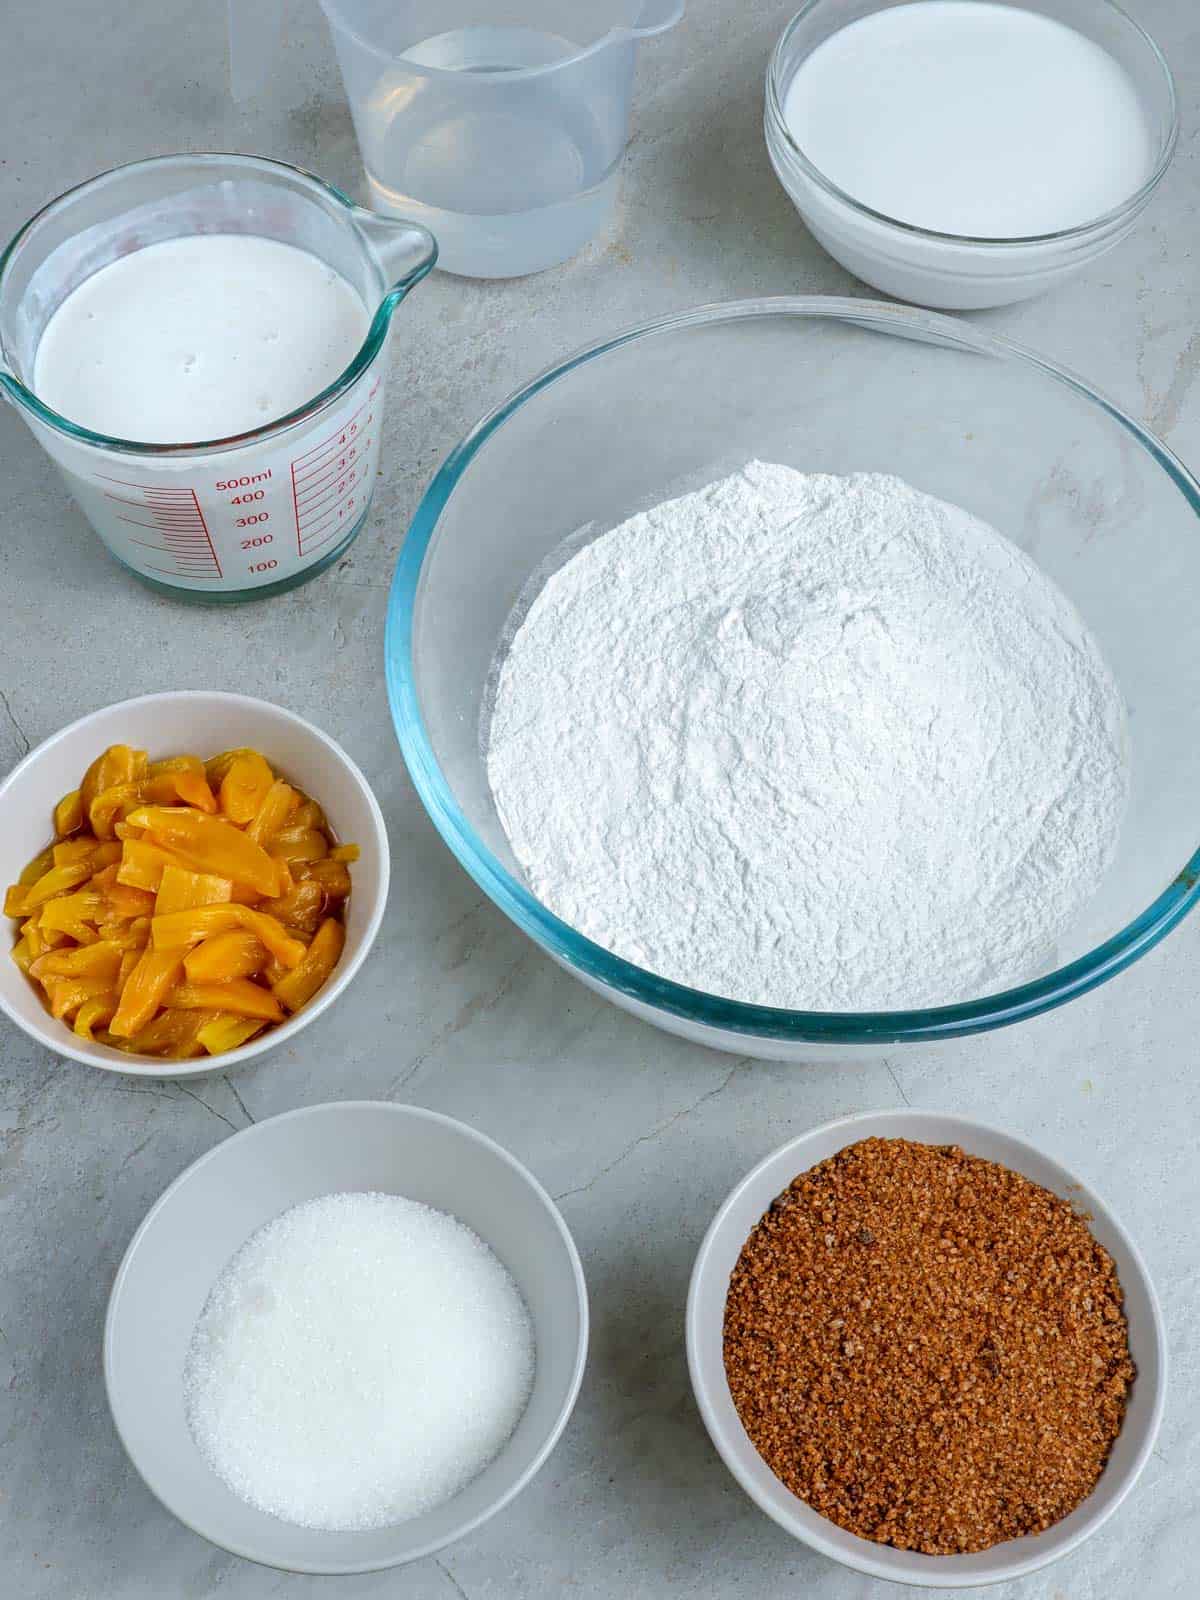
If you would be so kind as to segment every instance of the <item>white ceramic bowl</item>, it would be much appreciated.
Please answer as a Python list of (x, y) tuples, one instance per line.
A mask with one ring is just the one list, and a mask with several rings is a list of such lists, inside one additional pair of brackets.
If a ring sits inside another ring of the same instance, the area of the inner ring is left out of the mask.
[[(7, 943), (0, 952), (0, 1009), (37, 1042), (63, 1056), (110, 1071), (157, 1078), (185, 1078), (233, 1068), (291, 1039), (342, 993), (361, 966), (378, 932), (386, 903), (389, 878), (389, 850), (383, 816), (363, 774), (341, 747), (301, 716), (263, 701), (216, 691), (171, 691), (116, 703), (71, 723), (30, 752), (0, 785), (0, 886), (14, 882), (25, 865), (52, 837), (52, 807), (66, 793), (77, 787), (88, 764), (109, 745), (120, 742), (148, 750), (152, 759), (188, 751), (206, 757), (236, 746), (256, 747), (282, 772), (321, 804), (337, 837), (361, 846), (361, 859), (351, 867), (353, 890), (348, 906), (345, 949), (334, 973), (310, 1003), (293, 1018), (242, 1047), (219, 1056), (179, 1061), (131, 1055), (98, 1043), (90, 1045), (48, 1014), (30, 983), (8, 957)], [(2, 939), (10, 942), (17, 925), (5, 918)]]
[[(104, 1344), (104, 1376), (115, 1425), (132, 1461), (152, 1492), (188, 1527), (234, 1554), (289, 1571), (328, 1574), (374, 1571), (423, 1557), (480, 1526), (527, 1485), (551, 1453), (574, 1407), (586, 1359), (588, 1320), (586, 1289), (577, 1251), (556, 1206), (534, 1177), (497, 1144), (463, 1124), (421, 1108), (387, 1103), (345, 1102), (308, 1107), (268, 1120), (225, 1140), (187, 1169), (154, 1205), (137, 1231), (117, 1273), (107, 1315)], [(361, 1532), (328, 1532), (295, 1527), (244, 1504), (211, 1472), (193, 1443), (183, 1407), (182, 1370), (191, 1334), (212, 1284), (230, 1257), (251, 1233), (287, 1208), (328, 1193), (367, 1190), (398, 1193), (454, 1213), (489, 1244), (517, 1281), (533, 1319), (536, 1348), (535, 1384), (525, 1413), (505, 1448), (475, 1480), (441, 1506), (393, 1527)]]
[[(709, 1435), (729, 1470), (754, 1502), (788, 1532), (830, 1559), (873, 1577), (916, 1586), (948, 1589), (1008, 1581), (1033, 1572), (1073, 1550), (1101, 1526), (1129, 1493), (1153, 1448), (1164, 1405), (1166, 1381), (1165, 1330), (1157, 1300), (1140, 1253), (1110, 1210), (1088, 1185), (1025, 1141), (992, 1127), (956, 1116), (906, 1109), (851, 1116), (814, 1129), (778, 1148), (740, 1181), (720, 1207), (700, 1247), (691, 1278), (686, 1320), (687, 1353), (693, 1390)], [(1096, 1488), (1084, 1502), (1052, 1528), (969, 1555), (931, 1556), (881, 1545), (849, 1533), (823, 1517), (787, 1489), (757, 1453), (741, 1423), (727, 1386), (722, 1351), (723, 1322), (729, 1277), (749, 1233), (772, 1202), (796, 1176), (855, 1141), (870, 1137), (900, 1137), (936, 1144), (957, 1144), (969, 1153), (1000, 1163), (1070, 1200), (1090, 1215), (1092, 1233), (1114, 1259), (1123, 1289), (1131, 1352), (1137, 1371), (1124, 1423)]]

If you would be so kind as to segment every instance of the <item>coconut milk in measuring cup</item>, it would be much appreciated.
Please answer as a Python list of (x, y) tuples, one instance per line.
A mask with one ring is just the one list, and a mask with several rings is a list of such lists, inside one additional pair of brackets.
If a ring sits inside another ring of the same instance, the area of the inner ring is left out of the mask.
[[(365, 522), (378, 469), (387, 335), (395, 309), (437, 258), (432, 235), (414, 223), (375, 217), (308, 173), (246, 155), (167, 156), (116, 169), (60, 197), (27, 224), (0, 259), (0, 384), (65, 477), (69, 489), (112, 554), (153, 588), (190, 600), (227, 602), (279, 593), (338, 560)], [(181, 326), (202, 259), (240, 274), (215, 347), (195, 353), (173, 347), (168, 312), (178, 302)], [(103, 317), (125, 318), (121, 395), (105, 392)], [(177, 441), (167, 371), (194, 387), (179, 415), (202, 418), (201, 442)], [(303, 305), (317, 309), (304, 326), (288, 325)], [(244, 281), (253, 275), (262, 286), (257, 302)]]

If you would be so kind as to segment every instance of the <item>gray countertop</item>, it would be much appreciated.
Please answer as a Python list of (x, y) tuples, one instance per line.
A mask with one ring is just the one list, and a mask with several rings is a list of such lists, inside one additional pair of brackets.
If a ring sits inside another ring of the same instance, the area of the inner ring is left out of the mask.
[[(126, 1082), (61, 1061), (0, 1024), (0, 1202), (5, 1260), (0, 1306), (0, 1594), (32, 1600), (263, 1600), (269, 1595), (451, 1600), (570, 1595), (645, 1600), (681, 1597), (900, 1596), (796, 1546), (741, 1494), (710, 1447), (691, 1400), (682, 1345), (682, 1307), (693, 1252), (719, 1199), (746, 1168), (790, 1134), (837, 1114), (901, 1103), (950, 1109), (1011, 1126), (1086, 1174), (1105, 1192), (1145, 1250), (1169, 1323), (1174, 1371), (1160, 1446), (1127, 1506), (1077, 1554), (1011, 1590), (1030, 1600), (1161, 1600), (1200, 1588), (1196, 1486), (1200, 1479), (1200, 1077), (1194, 1068), (1200, 1008), (1200, 917), (1119, 978), (1052, 1016), (933, 1052), (911, 1046), (866, 1069), (740, 1063), (673, 1040), (625, 1016), (563, 975), (481, 896), (439, 841), (407, 779), (389, 723), (381, 670), (386, 587), (410, 515), (434, 465), (481, 412), (544, 363), (621, 326), (698, 302), (781, 292), (864, 293), (809, 238), (771, 173), (760, 136), (762, 70), (790, 0), (693, 0), (684, 25), (644, 48), (618, 227), (566, 266), (525, 280), (480, 284), (435, 275), (399, 313), (381, 478), (369, 526), (335, 572), (261, 607), (202, 610), (155, 598), (111, 563), (14, 411), (0, 407), (0, 772), (68, 720), (111, 701), (166, 686), (240, 689), (295, 708), (335, 734), (367, 772), (390, 823), (394, 866), (390, 910), (375, 953), (347, 996), (295, 1043), (242, 1072), (180, 1083)], [(510, 1148), (557, 1194), (584, 1257), (595, 1321), (590, 1363), (577, 1413), (547, 1467), (520, 1499), (473, 1537), (405, 1570), (343, 1581), (294, 1577), (251, 1566), (203, 1543), (153, 1501), (129, 1465), (109, 1423), (98, 1357), (111, 1273), (144, 1210), (187, 1163), (250, 1119), (337, 1097), (400, 1097), (467, 1119)], [(278, 83), (246, 112), (226, 97), (222, 6), (186, 0), (6, 0), (0, 67), (0, 237), (58, 192), (103, 169), (156, 152), (236, 148), (286, 158), (352, 188), (360, 175), (352, 129), (316, 0), (293, 0)], [(1195, 461), (1200, 455), (1200, 288), (1192, 256), (1200, 175), (1194, 88), (1200, 65), (1200, 14), (1190, 0), (1132, 0), (1164, 48), (1183, 90), (1184, 130), (1175, 164), (1137, 234), (1065, 289), (1041, 301), (978, 319), (1080, 369)]]

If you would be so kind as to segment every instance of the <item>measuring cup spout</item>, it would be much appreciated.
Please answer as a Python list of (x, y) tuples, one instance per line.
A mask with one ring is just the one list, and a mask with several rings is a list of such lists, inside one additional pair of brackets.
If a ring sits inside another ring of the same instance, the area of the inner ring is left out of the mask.
[(438, 258), (438, 246), (433, 234), (420, 225), (405, 219), (385, 217), (355, 204), (350, 204), (350, 217), (392, 284), (378, 311), (389, 317), (403, 299), (432, 269)]

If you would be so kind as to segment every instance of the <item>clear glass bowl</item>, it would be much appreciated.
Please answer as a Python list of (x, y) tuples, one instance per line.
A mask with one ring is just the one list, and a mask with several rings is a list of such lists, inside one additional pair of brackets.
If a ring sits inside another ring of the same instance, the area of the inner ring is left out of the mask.
[[(446, 459), (420, 504), (397, 566), (389, 606), (385, 667), (395, 726), (413, 781), (447, 845), (498, 906), (561, 964), (616, 1003), (669, 1030), (738, 1053), (799, 1059), (830, 1052), (857, 1057), (899, 1042), (936, 1040), (1010, 1024), (1063, 1003), (1112, 976), (1159, 941), (1200, 894), (1200, 654), (1195, 647), (1194, 595), (1200, 591), (1200, 485), (1163, 444), (1078, 379), (1028, 351), (947, 317), (859, 300), (788, 297), (708, 307), (646, 325), (587, 348), (535, 379), (484, 418)], [(562, 541), (584, 529), (595, 538), (638, 511), (727, 474), (754, 456), (813, 472), (887, 471), (977, 514), (1024, 547), (1079, 607), (1121, 685), (1130, 713), (1132, 799), (1117, 860), (1057, 952), (1053, 970), (1031, 973), (1019, 986), (940, 1008), (890, 1012), (803, 1012), (744, 1004), (676, 985), (615, 956), (554, 917), (525, 887), (493, 807), (480, 748), (480, 722), (493, 656), (511, 610), (531, 576)]]
[(1022, 7), (1062, 23), (1095, 42), (1120, 64), (1136, 88), (1152, 141), (1153, 161), (1144, 183), (1124, 203), (1094, 220), (1049, 234), (1020, 238), (969, 238), (914, 226), (865, 206), (834, 184), (810, 160), (789, 131), (781, 108), (798, 67), (820, 44), (843, 27), (904, 0), (808, 0), (784, 31), (772, 55), (766, 75), (764, 126), (768, 153), (779, 180), (814, 237), (848, 271), (879, 290), (917, 304), (947, 309), (975, 309), (1017, 302), (1053, 288), (1124, 239), (1133, 228), (1171, 162), (1179, 132), (1177, 98), (1171, 72), (1157, 45), (1137, 22), (1110, 0), (1021, 0)]

